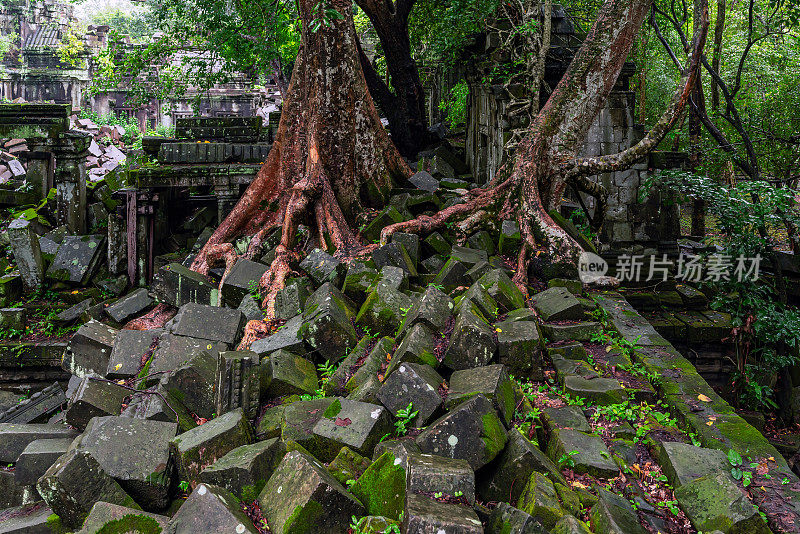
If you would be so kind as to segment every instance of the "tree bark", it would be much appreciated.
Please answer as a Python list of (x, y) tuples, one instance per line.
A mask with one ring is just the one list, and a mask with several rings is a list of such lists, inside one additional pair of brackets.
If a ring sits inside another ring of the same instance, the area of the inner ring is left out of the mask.
[(245, 257), (253, 257), (261, 252), (264, 238), (277, 227), (282, 231), (274, 262), (260, 282), (267, 295), (268, 316), (274, 315), (274, 297), (282, 287), (296, 257), (294, 250), (298, 224), (306, 224), (321, 247), (345, 258), (355, 255), (364, 249), (354, 229), (356, 216), (366, 208), (383, 206), (393, 183), (409, 177), (411, 173), (382, 126), (377, 111), (369, 94), (359, 60), (350, 0), (329, 0), (329, 5), (340, 13), (340, 18), (330, 20), (315, 32), (310, 30), (316, 0), (299, 0), (298, 6), (302, 20), (302, 43), (284, 103), (276, 139), (265, 164), (233, 210), (217, 229), (193, 262), (192, 269), (205, 274), (214, 263), (226, 262), (226, 274), (239, 258), (230, 242), (243, 235), (253, 235)]
[(394, 143), (403, 156), (411, 158), (431, 142), (432, 137), (428, 130), (428, 124), (425, 107), (425, 95), (416, 62), (412, 57), (408, 26), (408, 17), (416, 0), (355, 0), (369, 18), (380, 40), (385, 57), (388, 74), (391, 81), (391, 86), (379, 77), (365, 54), (360, 53), (362, 68), (365, 72), (368, 86), (371, 94), (389, 121), (389, 129)]
[[(726, 7), (726, 0), (717, 0), (717, 12), (714, 30), (714, 43), (712, 57), (712, 67), (715, 72), (720, 72), (722, 47), (723, 36), (725, 27)], [(712, 78), (711, 87), (712, 110), (716, 111), (719, 106), (719, 87)]]
[(459, 227), (464, 232), (478, 221), (512, 217), (518, 221), (523, 240), (514, 279), (523, 291), (527, 289), (528, 269), (534, 250), (538, 248), (536, 257), (545, 257), (550, 263), (576, 274), (578, 257), (582, 250), (575, 240), (553, 221), (548, 212), (558, 207), (566, 185), (573, 184), (580, 190), (585, 190), (587, 176), (626, 169), (653, 150), (684, 112), (697, 75), (708, 26), (707, 0), (699, 0), (701, 16), (690, 47), (689, 63), (682, 73), (682, 81), (665, 113), (640, 143), (618, 154), (593, 158), (579, 158), (577, 154), (592, 122), (602, 108), (617, 80), (641, 26), (651, 7), (652, 0), (605, 0), (590, 32), (561, 80), (531, 126), (528, 135), (519, 145), (514, 162), (506, 165), (486, 187), (470, 191), (465, 203), (450, 207), (432, 216), (422, 216), (412, 221), (391, 225), (383, 230), (380, 242), (385, 243), (395, 231), (430, 232), (454, 219), (460, 220)]

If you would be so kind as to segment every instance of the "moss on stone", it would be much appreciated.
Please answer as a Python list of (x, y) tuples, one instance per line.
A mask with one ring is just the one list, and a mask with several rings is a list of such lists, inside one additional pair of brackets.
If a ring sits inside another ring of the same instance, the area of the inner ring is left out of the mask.
[(140, 534), (160, 534), (162, 529), (158, 522), (154, 519), (143, 515), (129, 514), (117, 519), (109, 521), (102, 526), (97, 532), (97, 534), (127, 534), (131, 532), (136, 532)]
[(312, 500), (303, 505), (298, 505), (284, 523), (282, 530), (284, 534), (310, 534), (318, 531), (318, 519), (323, 516), (324, 511), (319, 503)]
[(402, 466), (402, 462), (388, 450), (372, 463), (351, 487), (351, 491), (364, 505), (369, 515), (384, 516), (398, 521), (404, 509), (406, 477), (406, 471)]
[(495, 458), (504, 448), (506, 441), (506, 432), (504, 427), (499, 418), (493, 413), (489, 413), (482, 416), (482, 431), (481, 438), (485, 446), (485, 452), (484, 456), (487, 462)]

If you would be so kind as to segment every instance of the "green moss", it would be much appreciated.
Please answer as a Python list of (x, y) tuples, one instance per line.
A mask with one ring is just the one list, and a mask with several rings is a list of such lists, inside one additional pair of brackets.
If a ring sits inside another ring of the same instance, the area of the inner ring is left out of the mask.
[(160, 534), (162, 529), (157, 521), (153, 518), (141, 515), (136, 515), (130, 514), (118, 519), (112, 520), (104, 524), (97, 532), (97, 534), (126, 534), (132, 532), (136, 532), (142, 534)]
[(65, 534), (69, 531), (64, 526), (59, 516), (54, 513), (47, 517), (46, 523), (48, 527), (53, 534)]
[(243, 487), (240, 496), (242, 501), (246, 503), (250, 503), (258, 499), (258, 497), (263, 489), (265, 485), (266, 481), (262, 479), (257, 481), (254, 485), (247, 485)]
[(318, 531), (318, 519), (322, 516), (324, 512), (321, 505), (317, 502), (312, 500), (306, 503), (304, 506), (298, 505), (283, 525), (283, 534), (309, 534)]
[(341, 412), (342, 408), (340, 400), (336, 398), (328, 407), (323, 414), (324, 418), (333, 419)]
[(490, 461), (502, 451), (506, 442), (506, 432), (499, 418), (493, 412), (482, 416), (482, 433), (481, 437), (485, 446), (485, 460)]
[(371, 464), (351, 488), (351, 492), (360, 500), (367, 510), (369, 515), (389, 517), (398, 521), (404, 509), (406, 476), (406, 472), (402, 465), (392, 453), (387, 451)]

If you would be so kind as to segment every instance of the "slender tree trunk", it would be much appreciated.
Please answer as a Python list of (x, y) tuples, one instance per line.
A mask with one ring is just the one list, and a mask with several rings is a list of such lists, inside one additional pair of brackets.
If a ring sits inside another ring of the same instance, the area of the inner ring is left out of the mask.
[(315, 0), (299, 0), (298, 5), (303, 24), (302, 43), (284, 103), (276, 139), (266, 162), (234, 209), (218, 228), (191, 265), (194, 270), (204, 273), (215, 263), (226, 262), (226, 274), (238, 259), (230, 242), (243, 235), (253, 235), (245, 258), (261, 253), (264, 238), (277, 227), (282, 231), (274, 262), (261, 282), (267, 293), (266, 304), (270, 313), (274, 312), (274, 295), (282, 288), (295, 260), (295, 240), (298, 224), (306, 224), (321, 247), (344, 257), (355, 255), (364, 249), (354, 229), (357, 215), (367, 207), (379, 207), (384, 205), (393, 182), (409, 177), (411, 173), (382, 126), (377, 111), (369, 94), (359, 60), (350, 0), (329, 0), (329, 4), (340, 13), (341, 18), (330, 21), (315, 32), (310, 30)]
[(379, 38), (386, 59), (387, 73), (390, 80), (390, 84), (379, 77), (363, 52), (359, 54), (370, 92), (389, 121), (389, 129), (394, 143), (403, 156), (411, 158), (433, 140), (429, 132), (425, 108), (425, 95), (416, 62), (412, 57), (408, 26), (408, 17), (415, 0), (357, 0), (357, 3), (368, 16)]
[[(701, 165), (701, 140), (702, 126), (700, 118), (694, 109), (690, 107), (689, 116), (689, 143), (690, 147), (689, 158), (689, 167), (692, 172), (698, 172)], [(691, 236), (705, 237), (706, 229), (705, 219), (706, 215), (705, 202), (701, 197), (693, 200), (693, 205), (691, 225)], [(704, 108), (705, 104), (701, 81), (699, 80), (692, 93), (692, 99), (698, 107)]]
[[(714, 32), (714, 44), (712, 56), (712, 68), (715, 72), (720, 73), (722, 46), (725, 25), (726, 9), (726, 0), (717, 0), (717, 11)], [(719, 106), (719, 87), (712, 78), (711, 87), (712, 110), (716, 111)]]

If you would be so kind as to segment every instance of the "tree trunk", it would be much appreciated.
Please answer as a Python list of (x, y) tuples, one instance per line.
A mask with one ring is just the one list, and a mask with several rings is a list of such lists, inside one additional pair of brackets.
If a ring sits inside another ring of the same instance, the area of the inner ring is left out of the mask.
[[(726, 0), (717, 0), (717, 12), (714, 30), (714, 41), (712, 59), (712, 69), (716, 72), (720, 72), (722, 47), (723, 36), (725, 27), (726, 7)], [(716, 111), (719, 106), (719, 88), (717, 83), (712, 78), (711, 85), (712, 110)]]
[(298, 5), (302, 22), (302, 44), (283, 106), (279, 128), (267, 161), (233, 210), (217, 229), (193, 262), (192, 269), (204, 273), (214, 264), (225, 260), (227, 273), (238, 259), (230, 242), (243, 235), (253, 235), (245, 258), (261, 253), (264, 239), (273, 229), (280, 228), (282, 232), (274, 263), (261, 281), (267, 295), (268, 316), (274, 312), (274, 296), (282, 287), (296, 257), (293, 251), (298, 224), (306, 224), (319, 245), (343, 257), (355, 255), (364, 248), (354, 230), (356, 218), (366, 207), (379, 207), (383, 205), (394, 182), (408, 178), (411, 172), (388, 137), (369, 94), (359, 60), (350, 0), (329, 0), (329, 5), (340, 13), (340, 18), (330, 20), (315, 32), (310, 30), (316, 0), (299, 0)]
[(459, 229), (466, 233), (479, 221), (515, 218), (518, 222), (523, 239), (514, 280), (525, 291), (532, 251), (538, 248), (536, 256), (577, 275), (577, 260), (582, 249), (547, 213), (558, 207), (566, 184), (575, 185), (578, 190), (604, 198), (602, 187), (589, 181), (586, 176), (626, 169), (653, 150), (683, 114), (698, 72), (708, 24), (706, 0), (699, 0), (702, 15), (692, 40), (689, 65), (682, 74), (682, 81), (665, 113), (640, 143), (618, 154), (593, 158), (579, 158), (577, 154), (594, 119), (602, 108), (617, 80), (641, 26), (650, 9), (652, 0), (606, 0), (590, 32), (561, 80), (531, 126), (527, 137), (519, 144), (513, 164), (506, 165), (486, 188), (471, 190), (465, 203), (450, 207), (432, 216), (422, 216), (412, 221), (391, 225), (383, 230), (380, 242), (385, 243), (393, 233), (399, 231), (426, 232), (441, 227), (452, 219), (460, 219)]
[(415, 0), (357, 0), (356, 2), (369, 18), (380, 40), (386, 60), (387, 71), (391, 81), (391, 88), (377, 73), (365, 54), (360, 53), (361, 62), (370, 92), (389, 121), (389, 129), (394, 143), (403, 156), (412, 158), (432, 140), (428, 127), (425, 106), (425, 95), (416, 62), (412, 56), (408, 28), (408, 17)]

